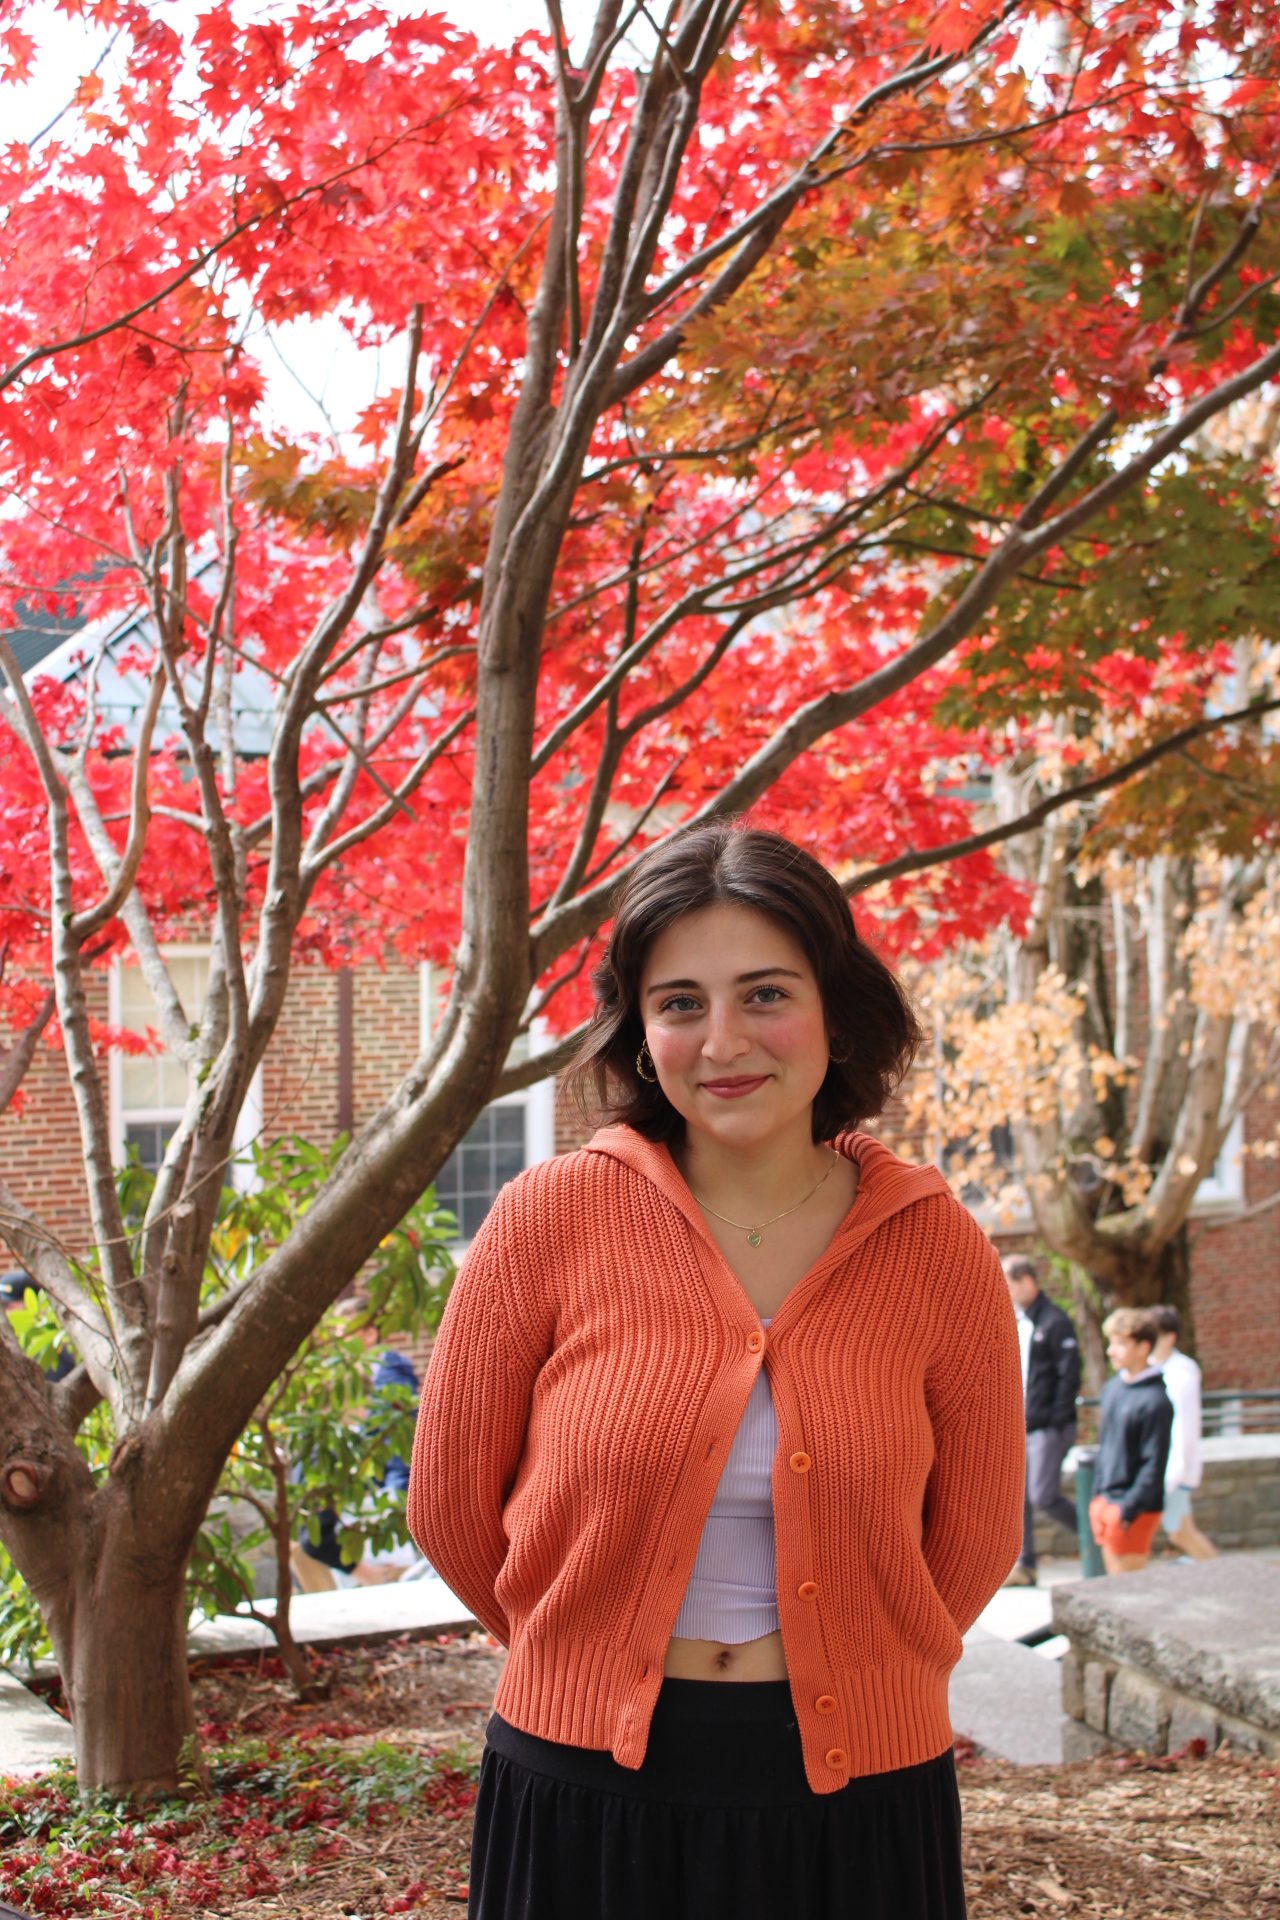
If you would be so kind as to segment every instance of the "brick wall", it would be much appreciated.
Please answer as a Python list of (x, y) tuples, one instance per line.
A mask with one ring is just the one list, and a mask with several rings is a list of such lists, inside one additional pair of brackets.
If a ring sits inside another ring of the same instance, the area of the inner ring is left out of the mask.
[(297, 1132), (318, 1145), (328, 1145), (338, 1130), (338, 1028), (336, 975), (317, 965), (296, 965), (291, 973), (284, 1009), (262, 1065), (262, 1123), (266, 1141)]
[[(61, 1050), (41, 1047), (24, 1083), (22, 1109), (0, 1116), (0, 1165), (17, 1196), (76, 1254), (83, 1254), (89, 1242), (84, 1196), (83, 1159), (74, 1104)], [(339, 1131), (338, 976), (317, 965), (298, 965), (292, 973), (285, 1007), (262, 1067), (262, 1133), (264, 1140), (295, 1132), (323, 1145)], [(387, 1097), (417, 1055), (419, 1039), (417, 970), (367, 970), (353, 982), (353, 1072), (354, 1118), (358, 1125)], [(91, 1015), (107, 1020), (107, 976), (95, 974), (88, 983)]]
[(353, 975), (354, 1091), (354, 1119), (357, 1127), (375, 1113), (414, 1061), (420, 1049), (420, 1013), (419, 976), (416, 969), (365, 969)]
[[(91, 1246), (85, 1199), (84, 1164), (74, 1100), (61, 1049), (41, 1045), (23, 1083), (21, 1107), (0, 1115), (0, 1163), (7, 1186), (74, 1258), (83, 1259)], [(105, 1023), (109, 1014), (106, 975), (93, 974), (86, 983), (86, 997), (91, 1018)], [(9, 1253), (0, 1239), (0, 1260), (9, 1265)]]
[[(1257, 1388), (1280, 1385), (1280, 1161), (1245, 1154), (1242, 1162), (1244, 1177), (1244, 1218), (1233, 1212), (1205, 1215), (1192, 1223), (1190, 1235), (1197, 1348), (1207, 1387), (1245, 1386)], [(1246, 1142), (1275, 1140), (1280, 1134), (1280, 1098), (1256, 1099), (1246, 1117)]]

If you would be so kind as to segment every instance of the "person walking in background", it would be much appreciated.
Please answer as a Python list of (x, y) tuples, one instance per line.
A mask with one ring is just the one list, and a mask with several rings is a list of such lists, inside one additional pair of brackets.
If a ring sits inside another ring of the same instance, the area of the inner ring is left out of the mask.
[(1217, 1551), (1192, 1518), (1192, 1494), (1202, 1478), (1201, 1442), (1202, 1438), (1201, 1390), (1202, 1376), (1198, 1363), (1179, 1348), (1180, 1318), (1175, 1306), (1155, 1306), (1151, 1312), (1159, 1333), (1151, 1358), (1163, 1374), (1165, 1389), (1173, 1405), (1174, 1417), (1165, 1482), (1165, 1502), (1161, 1525), (1172, 1542), (1194, 1560), (1216, 1558)]
[(1004, 1584), (1011, 1586), (1033, 1586), (1037, 1579), (1034, 1521), (1036, 1510), (1046, 1514), (1075, 1537), (1077, 1522), (1075, 1506), (1061, 1491), (1062, 1462), (1076, 1439), (1076, 1402), (1080, 1381), (1080, 1352), (1072, 1320), (1040, 1288), (1035, 1265), (1026, 1255), (1007, 1256), (1002, 1266), (1017, 1319), (1025, 1404), (1026, 1456), (1023, 1538), (1019, 1559)]
[(1164, 1505), (1164, 1486), (1174, 1412), (1161, 1371), (1151, 1360), (1159, 1329), (1150, 1310), (1122, 1309), (1110, 1314), (1102, 1326), (1108, 1341), (1108, 1356), (1117, 1371), (1104, 1386), (1099, 1409), (1099, 1441), (1090, 1522), (1108, 1574), (1139, 1570), (1147, 1564)]

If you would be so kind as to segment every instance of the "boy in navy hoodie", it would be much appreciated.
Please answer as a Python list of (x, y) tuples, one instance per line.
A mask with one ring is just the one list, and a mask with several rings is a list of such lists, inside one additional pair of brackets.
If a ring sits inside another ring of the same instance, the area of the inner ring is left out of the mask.
[(1100, 1406), (1099, 1445), (1090, 1520), (1108, 1574), (1140, 1570), (1147, 1563), (1164, 1504), (1164, 1482), (1174, 1413), (1160, 1369), (1150, 1363), (1159, 1331), (1153, 1317), (1142, 1309), (1121, 1309), (1109, 1315), (1102, 1328), (1108, 1339), (1108, 1356), (1117, 1371), (1103, 1389)]

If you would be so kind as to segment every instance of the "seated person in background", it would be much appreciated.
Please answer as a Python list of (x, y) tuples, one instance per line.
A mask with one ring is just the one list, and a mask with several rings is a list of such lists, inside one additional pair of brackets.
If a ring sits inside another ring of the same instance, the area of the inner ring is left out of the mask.
[(1147, 1564), (1164, 1505), (1164, 1485), (1174, 1411), (1160, 1369), (1151, 1362), (1158, 1330), (1149, 1310), (1121, 1309), (1108, 1316), (1102, 1327), (1108, 1339), (1108, 1356), (1117, 1371), (1104, 1387), (1099, 1409), (1099, 1444), (1089, 1519), (1108, 1574), (1139, 1570)]
[(316, 1514), (318, 1537), (313, 1541), (308, 1523), (304, 1521), (291, 1552), (291, 1560), (298, 1587), (304, 1592), (326, 1591), (355, 1585), (354, 1567), (344, 1559), (338, 1537), (339, 1517), (335, 1509), (326, 1506)]

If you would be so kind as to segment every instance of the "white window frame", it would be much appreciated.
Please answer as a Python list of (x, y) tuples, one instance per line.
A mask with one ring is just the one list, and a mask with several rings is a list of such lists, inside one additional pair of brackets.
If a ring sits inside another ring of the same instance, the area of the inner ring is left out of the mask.
[[(1210, 1172), (1199, 1184), (1191, 1210), (1191, 1217), (1220, 1215), (1241, 1209), (1245, 1201), (1244, 1157), (1245, 1135), (1244, 1112), (1236, 1114)], [(1232, 1102), (1237, 1098), (1246, 1067), (1249, 1030), (1246, 1023), (1236, 1021), (1228, 1043), (1226, 1084), (1222, 1099)]]
[[(498, 1097), (485, 1106), (522, 1107), (525, 1115), (525, 1168), (555, 1156), (555, 1124), (556, 1096), (554, 1076), (549, 1075), (530, 1086)], [(424, 1051), (430, 1041), (438, 1013), (435, 995), (440, 971), (424, 961), (419, 967), (420, 1045)], [(534, 1056), (551, 1050), (556, 1042), (543, 1022), (535, 1019), (529, 1031), (529, 1054)], [(452, 1243), (456, 1252), (463, 1253), (471, 1242), (461, 1238)]]
[[(117, 1169), (125, 1164), (127, 1123), (162, 1124), (171, 1120), (181, 1121), (183, 1107), (124, 1109), (124, 1056), (118, 1048), (111, 1049), (108, 1062), (108, 1104), (111, 1157)], [(230, 1184), (239, 1191), (249, 1191), (256, 1183), (253, 1167), (247, 1152), (252, 1143), (260, 1137), (263, 1121), (262, 1065), (256, 1069), (236, 1123), (229, 1174)], [(119, 1029), (123, 1026), (122, 957), (114, 955), (108, 970), (108, 1017), (111, 1027)], [(160, 948), (164, 959), (211, 959), (211, 942), (169, 943)], [(156, 1009), (155, 1027), (159, 1030), (159, 1013)], [(199, 1017), (190, 1009), (186, 1009), (191, 1018)]]
[(1238, 1114), (1229, 1129), (1220, 1152), (1210, 1172), (1199, 1184), (1191, 1211), (1192, 1217), (1237, 1210), (1243, 1206), (1245, 1198), (1243, 1154), (1244, 1148), (1244, 1115)]

